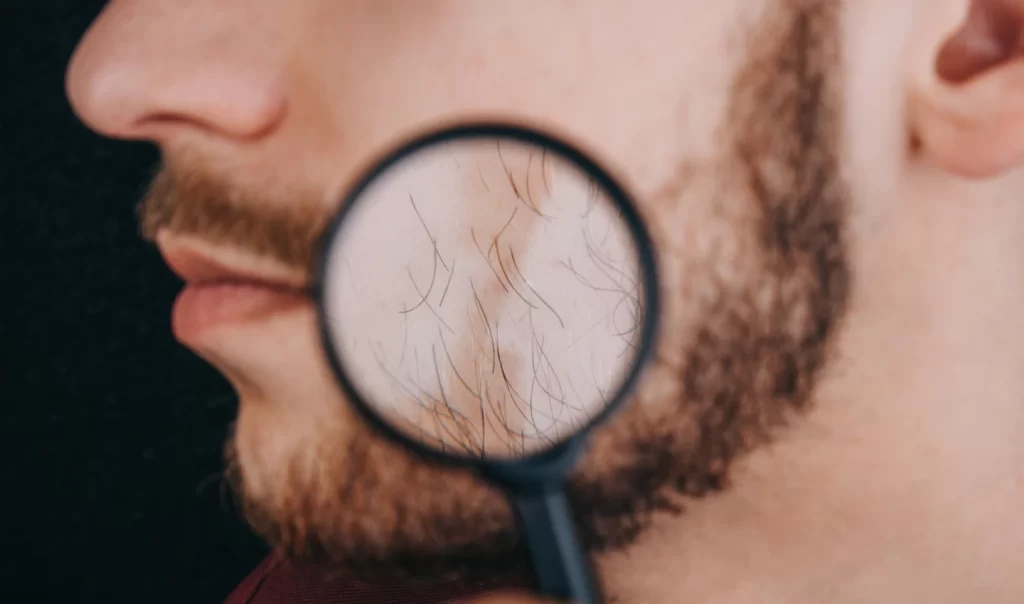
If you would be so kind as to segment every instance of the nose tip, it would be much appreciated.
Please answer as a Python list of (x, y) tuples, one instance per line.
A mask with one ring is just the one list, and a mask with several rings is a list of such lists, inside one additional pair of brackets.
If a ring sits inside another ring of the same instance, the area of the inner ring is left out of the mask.
[(145, 20), (108, 10), (95, 23), (76, 50), (66, 74), (66, 90), (74, 111), (87, 126), (104, 135), (115, 138), (161, 141), (173, 133), (192, 128), (232, 139), (251, 139), (266, 134), (282, 119), (286, 104), (281, 78), (264, 52), (251, 52), (246, 46), (246, 37), (203, 35), (193, 29), (175, 27), (173, 20), (154, 18)]

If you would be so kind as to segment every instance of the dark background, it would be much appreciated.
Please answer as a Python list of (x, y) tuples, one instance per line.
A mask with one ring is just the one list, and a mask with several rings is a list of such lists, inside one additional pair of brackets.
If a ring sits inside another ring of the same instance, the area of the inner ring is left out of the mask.
[(221, 601), (261, 558), (265, 550), (239, 520), (219, 478), (222, 444), (235, 412), (235, 398), (219, 376), (172, 340), (169, 327), (170, 306), (180, 286), (152, 248), (138, 240), (134, 208), (159, 158), (151, 146), (106, 141), (86, 130), (73, 116), (63, 93), (64, 69), (76, 43), (104, 3), (98, 0), (7, 0), (0, 9), (3, 76), (0, 85), (0, 355), (0, 443), (4, 444), (0, 481), (0, 602), (90, 602), (201, 603)]

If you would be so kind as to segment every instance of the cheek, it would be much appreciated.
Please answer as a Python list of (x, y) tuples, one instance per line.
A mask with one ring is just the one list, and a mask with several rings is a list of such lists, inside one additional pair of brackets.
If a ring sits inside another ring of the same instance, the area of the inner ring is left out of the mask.
[(763, 253), (755, 236), (757, 232), (756, 207), (751, 203), (750, 194), (729, 183), (734, 179), (722, 178), (722, 169), (683, 165), (678, 168), (686, 187), (642, 200), (641, 205), (655, 242), (661, 276), (663, 312), (659, 351), (660, 358), (679, 368), (694, 334), (710, 308), (723, 302), (723, 296), (751, 290), (756, 278), (763, 273)]
[[(748, 13), (751, 0), (725, 2), (730, 8), (715, 12), (683, 2), (663, 9), (680, 13), (651, 18), (650, 13), (602, 2), (588, 8), (578, 3), (556, 3), (548, 10), (520, 6), (446, 9), (440, 14), (419, 15), (420, 23), (394, 24), (375, 16), (348, 16), (344, 7), (310, 25), (303, 40), (319, 40), (321, 44), (305, 43), (297, 60), (305, 69), (295, 87), (301, 94), (293, 113), (296, 136), (324, 141), (315, 154), (305, 145), (302, 156), (314, 162), (329, 158), (320, 169), (334, 183), (339, 166), (362, 165), (367, 155), (424, 128), (463, 119), (505, 119), (543, 126), (580, 144), (622, 175), (639, 195), (648, 195), (672, 177), (681, 157), (706, 158), (720, 150), (715, 131), (721, 120), (735, 66), (735, 51), (723, 31), (735, 25), (735, 13)], [(400, 36), (381, 30), (401, 27)]]

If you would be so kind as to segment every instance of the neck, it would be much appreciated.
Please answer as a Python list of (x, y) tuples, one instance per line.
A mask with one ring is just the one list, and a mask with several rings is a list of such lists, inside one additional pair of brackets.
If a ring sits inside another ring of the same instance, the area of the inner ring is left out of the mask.
[[(883, 296), (869, 305), (864, 300), (850, 316), (840, 343), (842, 367), (834, 367), (820, 384), (815, 408), (778, 434), (775, 443), (756, 450), (734, 468), (728, 490), (687, 504), (682, 514), (661, 516), (628, 551), (604, 555), (597, 561), (608, 595), (624, 603), (808, 604), (812, 603), (1018, 601), (1024, 580), (1016, 579), (1024, 535), (1010, 490), (1024, 488), (1016, 461), (993, 465), (978, 434), (1002, 434), (995, 427), (1012, 413), (972, 414), (970, 392), (980, 393), (971, 372), (957, 371), (944, 358), (949, 339), (934, 322), (919, 333), (907, 333), (908, 318), (893, 317), (894, 310), (905, 306)], [(986, 373), (985, 404), (994, 411), (1019, 405), (1022, 381), (1007, 363), (1005, 370), (995, 368)], [(894, 296), (905, 297), (901, 280), (895, 280)], [(950, 424), (950, 411), (959, 409), (957, 423)], [(893, 327), (893, 320), (904, 326), (902, 333)]]
[[(914, 548), (928, 543), (920, 537), (927, 532), (923, 517), (916, 523), (897, 507), (878, 505), (876, 501), (917, 501), (917, 495), (900, 491), (914, 488), (905, 484), (882, 484), (869, 478), (828, 468), (829, 462), (821, 457), (820, 442), (814, 456), (791, 457), (797, 443), (786, 443), (770, 451), (760, 451), (733, 475), (734, 486), (724, 493), (688, 504), (681, 515), (662, 515), (629, 551), (603, 556), (598, 563), (610, 595), (624, 602), (662, 603), (794, 604), (832, 602), (895, 601), (891, 591), (879, 595), (863, 591), (888, 573), (908, 571), (898, 566), (915, 560)], [(905, 549), (893, 557), (893, 544)], [(786, 468), (785, 477), (773, 470)]]

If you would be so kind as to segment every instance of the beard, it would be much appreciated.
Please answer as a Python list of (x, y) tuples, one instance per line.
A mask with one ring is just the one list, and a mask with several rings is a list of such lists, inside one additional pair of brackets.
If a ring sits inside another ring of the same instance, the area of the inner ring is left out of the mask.
[[(813, 405), (816, 379), (827, 364), (831, 341), (845, 310), (851, 284), (845, 228), (848, 203), (839, 162), (838, 31), (836, 9), (826, 2), (767, 16), (736, 79), (723, 135), (729, 149), (715, 166), (680, 168), (678, 180), (640, 205), (652, 221), (663, 273), (663, 335), (638, 391), (614, 420), (594, 432), (586, 455), (567, 487), (582, 542), (592, 552), (624, 549), (644, 533), (657, 513), (683, 513), (687, 500), (726, 489), (735, 460), (768, 441), (783, 426)], [(421, 577), (458, 576), (475, 582), (499, 579), (528, 571), (526, 550), (507, 499), (472, 473), (424, 462), (378, 434), (355, 413), (339, 404), (336, 413), (310, 430), (301, 449), (257, 489), (254, 478), (265, 470), (241, 453), (234, 438), (228, 447), (228, 478), (252, 527), (290, 558), (374, 582)], [(313, 241), (326, 222), (320, 213), (295, 211), (272, 217), (251, 214), (245, 207), (274, 207), (270, 204), (210, 203), (229, 197), (199, 171), (168, 163), (142, 208), (147, 232), (163, 227), (223, 239), (295, 262), (311, 259)]]

